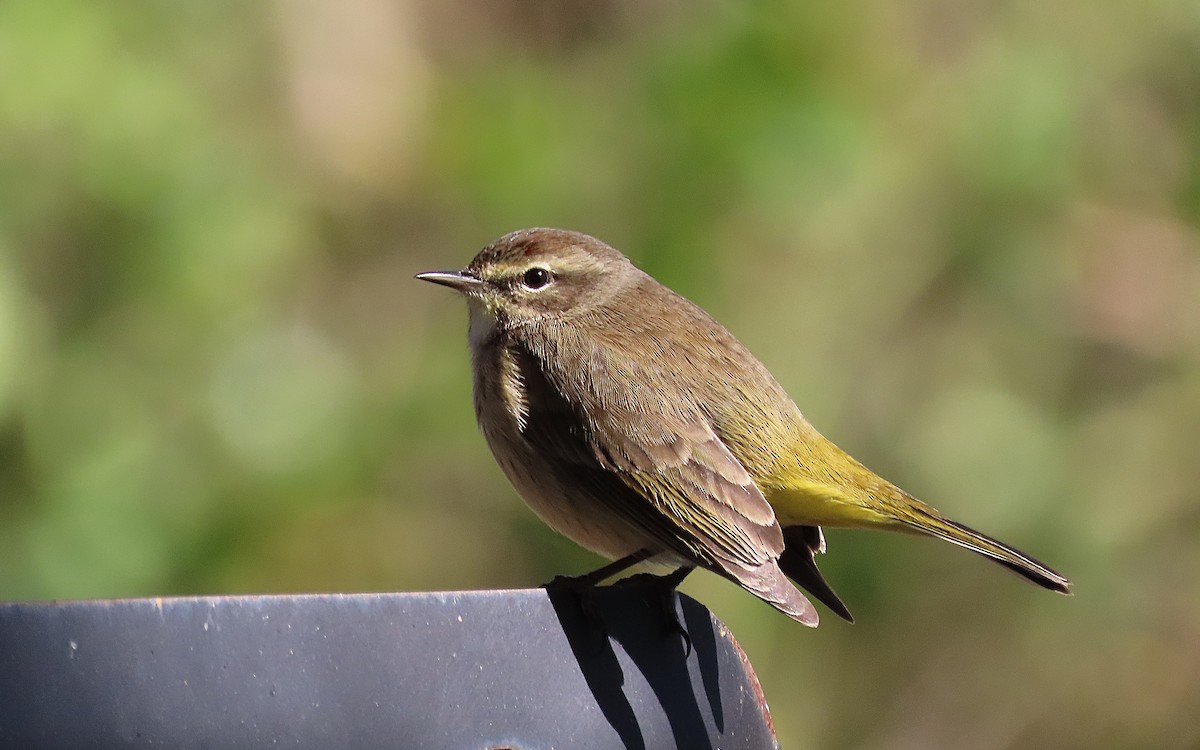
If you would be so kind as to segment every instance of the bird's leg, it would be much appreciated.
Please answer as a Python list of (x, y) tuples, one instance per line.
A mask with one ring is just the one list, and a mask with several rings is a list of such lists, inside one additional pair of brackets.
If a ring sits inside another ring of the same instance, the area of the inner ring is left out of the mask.
[(651, 552), (646, 549), (641, 549), (588, 573), (577, 576), (557, 576), (543, 587), (560, 586), (582, 589), (590, 588), (652, 556)]
[(685, 645), (685, 658), (691, 654), (692, 642), (689, 634), (680, 619), (675, 607), (676, 597), (676, 589), (695, 568), (695, 566), (682, 566), (665, 576), (646, 573), (629, 577), (617, 583), (622, 586), (645, 586), (657, 601), (664, 619), (668, 624), (666, 629), (668, 634), (678, 634), (683, 638)]
[(596, 645), (592, 650), (594, 654), (600, 652), (607, 641), (608, 633), (602, 617), (596, 611), (590, 597), (585, 595), (593, 590), (601, 582), (652, 556), (649, 550), (641, 549), (593, 571), (579, 576), (557, 576), (543, 586), (548, 592), (552, 589), (569, 593), (576, 603), (581, 614), (585, 620), (600, 637)]

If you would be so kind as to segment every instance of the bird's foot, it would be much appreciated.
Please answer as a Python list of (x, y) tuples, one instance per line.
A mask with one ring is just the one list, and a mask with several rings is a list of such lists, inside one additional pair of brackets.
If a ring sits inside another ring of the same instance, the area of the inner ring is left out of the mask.
[[(542, 585), (553, 602), (555, 598), (570, 600), (571, 604), (581, 617), (589, 643), (585, 650), (593, 657), (603, 653), (609, 637), (609, 632), (594, 598), (595, 583), (585, 580), (588, 576), (558, 576)], [(556, 608), (562, 605), (556, 604)]]
[(677, 588), (694, 568), (689, 566), (684, 566), (667, 575), (657, 575), (650, 573), (642, 573), (622, 579), (613, 585), (619, 587), (640, 588), (647, 592), (650, 600), (655, 603), (664, 622), (666, 635), (678, 635), (682, 638), (685, 648), (685, 658), (692, 653), (692, 641), (690, 635), (681, 620), (677, 604)]

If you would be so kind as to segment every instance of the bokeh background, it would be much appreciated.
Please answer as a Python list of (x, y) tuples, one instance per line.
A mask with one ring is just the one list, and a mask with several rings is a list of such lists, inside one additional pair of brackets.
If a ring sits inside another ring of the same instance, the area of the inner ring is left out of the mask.
[(833, 530), (823, 568), (859, 619), (806, 630), (711, 575), (694, 575), (684, 587), (726, 619), (757, 666), (785, 748), (1197, 748), (1200, 735), (1200, 6), (1191, 0), (737, 2), (605, 0), (309, 0), (181, 3), (8, 0), (0, 4), (0, 599), (112, 597), (206, 593), (456, 589), (529, 586), (600, 562), (539, 525), (502, 478), (473, 423), (463, 304), (446, 291), (411, 280), (417, 271), (460, 267), (490, 239), (525, 225), (560, 225), (596, 234), (720, 318), (764, 360), (819, 428), (879, 472), (958, 518), (1043, 558), (1076, 580), (1073, 600), (1047, 594), (962, 551), (926, 540)]

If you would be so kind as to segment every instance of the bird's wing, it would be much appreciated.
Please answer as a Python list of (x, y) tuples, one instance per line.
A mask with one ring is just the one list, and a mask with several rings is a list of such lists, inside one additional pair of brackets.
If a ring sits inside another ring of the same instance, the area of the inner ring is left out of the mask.
[(724, 444), (700, 409), (658, 398), (652, 403), (588, 391), (589, 378), (565, 377), (559, 378), (526, 350), (519, 355), (521, 375), (530, 407), (522, 435), (543, 455), (553, 455), (573, 476), (573, 484), (633, 523), (670, 550), (729, 577), (799, 620), (815, 622), (815, 610), (779, 571), (776, 561), (784, 549), (784, 539), (772, 508), (741, 463)]
[(747, 472), (700, 415), (661, 415), (638, 411), (621, 414), (605, 413), (593, 420), (592, 448), (597, 461), (650, 503), (668, 523), (703, 541), (708, 552), (724, 564), (752, 569), (777, 558), (783, 549), (783, 539), (774, 512)]

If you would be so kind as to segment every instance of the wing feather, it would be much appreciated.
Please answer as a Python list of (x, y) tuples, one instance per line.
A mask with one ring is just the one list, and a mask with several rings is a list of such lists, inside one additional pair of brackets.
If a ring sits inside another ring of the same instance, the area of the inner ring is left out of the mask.
[[(783, 537), (773, 510), (749, 474), (718, 436), (699, 407), (676, 403), (630, 403), (597, 408), (606, 399), (598, 392), (580, 392), (580, 386), (596, 379), (566, 378), (554, 383), (555, 369), (523, 347), (517, 356), (531, 407), (522, 434), (536, 449), (576, 468), (592, 496), (629, 519), (668, 548), (713, 566), (740, 580), (746, 572), (772, 562), (784, 551)], [(605, 358), (603, 349), (592, 349), (592, 371), (610, 372), (617, 366)]]

